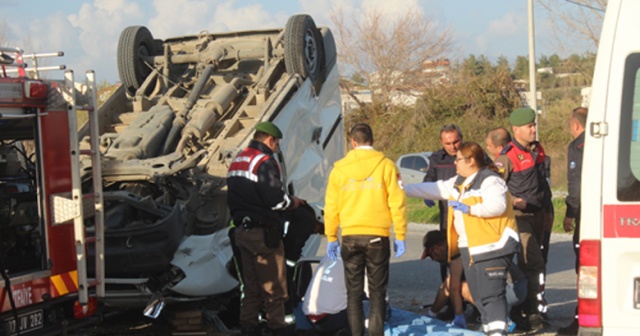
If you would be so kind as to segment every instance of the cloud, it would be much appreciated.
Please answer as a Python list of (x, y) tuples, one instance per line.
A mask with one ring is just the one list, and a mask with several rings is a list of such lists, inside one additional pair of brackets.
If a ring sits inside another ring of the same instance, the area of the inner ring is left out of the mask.
[(259, 4), (251, 4), (240, 7), (235, 7), (235, 1), (226, 1), (217, 6), (214, 16), (214, 27), (215, 31), (230, 31), (273, 28), (282, 28), (286, 22), (288, 15), (281, 13), (274, 13), (272, 14)]
[(383, 0), (363, 0), (362, 3), (361, 9), (364, 10), (371, 8), (379, 10), (387, 16), (395, 19), (403, 17), (408, 11), (415, 12), (424, 12), (421, 6), (417, 0), (403, 0), (400, 7), (397, 2), (393, 1)]
[(424, 11), (418, 0), (403, 0), (401, 7), (396, 2), (385, 0), (345, 0), (343, 1), (334, 1), (334, 8), (338, 6), (343, 6), (345, 13), (345, 17), (356, 17), (361, 16), (369, 10), (375, 10), (379, 11), (385, 15), (385, 17), (395, 19), (402, 18), (408, 11), (424, 13)]
[(332, 0), (328, 1), (306, 0), (300, 0), (301, 7), (314, 17), (317, 25), (325, 25), (331, 28), (335, 28), (330, 18), (330, 13), (334, 11), (341, 14), (344, 19), (347, 26), (351, 26), (356, 21), (363, 22), (366, 15), (372, 11), (375, 11), (380, 14), (386, 19), (393, 21), (404, 18), (407, 12), (417, 12), (424, 15), (424, 9), (418, 0), (403, 0), (402, 5), (386, 0)]
[(330, 12), (340, 4), (348, 1), (335, 1), (337, 0), (329, 1), (305, 0), (299, 0), (300, 5), (301, 9), (301, 13), (303, 13), (311, 15), (318, 26), (327, 26), (331, 27), (332, 23), (330, 17)]
[(59, 12), (47, 17), (42, 20), (34, 21), (28, 26), (26, 37), (24, 34), (22, 43), (26, 44), (23, 48), (32, 50), (24, 50), (28, 53), (33, 52), (43, 53), (41, 52), (50, 52), (69, 49), (74, 46), (74, 38), (77, 34), (77, 32), (62, 13)]
[(75, 71), (79, 73), (89, 69), (96, 70), (96, 75), (99, 80), (104, 79), (113, 82), (117, 80), (116, 70), (117, 54), (117, 45), (119, 36), (124, 27), (135, 24), (139, 24), (144, 20), (145, 12), (137, 2), (129, 0), (96, 0), (91, 3), (84, 3), (76, 13), (70, 14), (66, 17), (67, 25), (71, 26), (73, 30), (72, 35), (62, 35), (63, 38), (75, 45), (67, 46), (67, 54)]
[(154, 37), (164, 38), (178, 36), (196, 34), (201, 31), (209, 28), (213, 19), (214, 12), (212, 11), (217, 1), (189, 0), (154, 0), (152, 6), (157, 13), (154, 15), (150, 15), (148, 25)]
[[(62, 12), (54, 12), (48, 16), (39, 20), (33, 20), (29, 21), (17, 20), (13, 21), (14, 17), (8, 18), (8, 24), (11, 35), (11, 46), (19, 47), (24, 50), (25, 54), (37, 54), (63, 51), (65, 55), (82, 53), (76, 41), (77, 32), (68, 21)], [(66, 65), (70, 68), (73, 63), (67, 56), (60, 58), (56, 57), (52, 58), (41, 58), (36, 61), (38, 66)], [(62, 73), (39, 73), (44, 78), (62, 78)], [(33, 60), (25, 57), (25, 61), (29, 68), (33, 69), (35, 64)]]
[[(476, 55), (483, 55), (491, 57), (496, 57), (503, 54), (522, 50), (526, 52), (528, 43), (527, 36), (528, 24), (526, 12), (509, 12), (496, 19), (491, 20), (487, 23), (486, 30), (482, 31), (480, 26), (480, 32), (475, 34), (467, 32), (462, 39), (473, 45), (465, 47), (463, 54), (466, 55), (472, 53)], [(509, 50), (504, 50), (506, 45)]]
[(495, 38), (506, 37), (512, 37), (520, 35), (528, 29), (528, 20), (525, 13), (512, 13), (507, 13), (500, 18), (496, 19), (489, 22), (489, 26), (486, 34)]
[(143, 18), (141, 8), (136, 3), (128, 3), (124, 0), (111, 1), (101, 0), (97, 0), (92, 4), (83, 4), (78, 13), (69, 15), (68, 19), (72, 26), (79, 30), (79, 41), (84, 51), (92, 58), (100, 58), (106, 55), (114, 56), (115, 54), (118, 37), (123, 28), (125, 22)]

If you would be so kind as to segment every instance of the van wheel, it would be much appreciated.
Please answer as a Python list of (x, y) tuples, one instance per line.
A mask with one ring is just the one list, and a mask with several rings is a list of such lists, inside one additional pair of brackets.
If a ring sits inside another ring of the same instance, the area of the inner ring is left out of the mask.
[(284, 43), (285, 49), (285, 66), (288, 73), (293, 74), (298, 74), (305, 79), (309, 77), (318, 95), (325, 78), (325, 60), (323, 40), (312, 18), (308, 15), (294, 15), (289, 18), (285, 27)]
[(117, 50), (117, 60), (119, 75), (121, 80), (127, 91), (130, 95), (134, 95), (137, 90), (151, 72), (153, 67), (148, 57), (155, 56), (155, 43), (152, 35), (146, 27), (142, 26), (131, 26), (124, 29), (120, 35)]

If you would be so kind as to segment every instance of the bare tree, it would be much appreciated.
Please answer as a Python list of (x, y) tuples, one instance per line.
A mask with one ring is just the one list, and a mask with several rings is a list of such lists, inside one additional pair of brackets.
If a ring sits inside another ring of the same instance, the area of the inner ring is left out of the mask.
[(9, 46), (6, 44), (10, 43), (9, 36), (8, 38), (9, 28), (7, 23), (5, 20), (1, 20), (3, 21), (0, 21), (0, 45), (5, 47)]
[[(335, 27), (336, 37), (341, 65), (348, 71), (359, 73), (365, 80), (365, 85), (371, 91), (373, 104), (383, 104), (388, 103), (392, 94), (398, 90), (413, 87), (420, 84), (421, 65), (427, 60), (434, 60), (442, 57), (449, 52), (453, 43), (452, 38), (453, 34), (449, 28), (441, 28), (424, 16), (421, 12), (408, 10), (403, 14), (394, 18), (377, 9), (365, 10), (360, 17), (350, 17), (345, 21), (345, 11), (341, 6), (329, 13)], [(342, 87), (349, 89), (349, 82), (343, 82)]]
[[(586, 47), (594, 51), (597, 49), (605, 11), (608, 0), (536, 0), (550, 15), (556, 42), (556, 46), (559, 50), (568, 51), (569, 48), (575, 47), (577, 41), (582, 41)], [(572, 45), (567, 45), (565, 41), (571, 41)], [(575, 53), (575, 51), (570, 51), (566, 53)]]

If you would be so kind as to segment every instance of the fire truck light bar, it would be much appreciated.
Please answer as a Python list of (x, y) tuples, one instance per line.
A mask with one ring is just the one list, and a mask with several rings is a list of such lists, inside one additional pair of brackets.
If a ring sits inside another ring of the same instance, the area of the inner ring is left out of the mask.
[(48, 89), (46, 84), (42, 82), (38, 81), (24, 81), (24, 92), (25, 98), (32, 99), (42, 99), (46, 97), (47, 91)]

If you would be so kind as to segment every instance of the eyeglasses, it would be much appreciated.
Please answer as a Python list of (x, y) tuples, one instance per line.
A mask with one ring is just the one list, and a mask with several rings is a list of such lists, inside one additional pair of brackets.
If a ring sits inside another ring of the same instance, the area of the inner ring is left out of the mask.
[(467, 160), (470, 158), (466, 157), (459, 157), (461, 158), (457, 158), (453, 161), (456, 163), (457, 163), (462, 160)]

